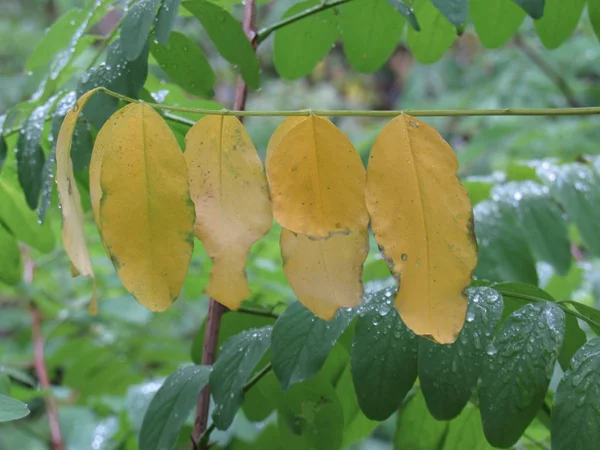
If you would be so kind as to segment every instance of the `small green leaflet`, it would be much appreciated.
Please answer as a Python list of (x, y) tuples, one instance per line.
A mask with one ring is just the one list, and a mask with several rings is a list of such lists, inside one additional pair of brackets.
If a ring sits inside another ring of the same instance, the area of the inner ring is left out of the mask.
[(433, 3), (438, 10), (443, 14), (446, 19), (456, 27), (460, 27), (466, 23), (467, 18), (469, 11), (469, 7), (468, 0), (432, 0)]
[(179, 11), (181, 0), (162, 0), (160, 8), (156, 17), (155, 34), (155, 38), (159, 45), (164, 45), (168, 42), (170, 34), (172, 30)]
[(561, 0), (546, 0), (547, 4), (542, 17), (534, 23), (537, 33), (545, 47), (549, 49), (554, 49), (560, 46), (576, 29), (587, 0), (571, 0), (567, 1)]
[(526, 14), (521, 8), (511, 1), (507, 0), (470, 0), (470, 16), (478, 36), (484, 47), (489, 48), (497, 48), (506, 44), (514, 35), (524, 21)]
[(207, 366), (189, 366), (179, 369), (168, 377), (154, 396), (145, 414), (139, 435), (140, 450), (160, 450), (173, 448), (177, 440), (178, 434), (196, 403), (200, 391), (207, 385), (211, 368)]
[(417, 18), (412, 7), (408, 6), (403, 0), (387, 0), (388, 4), (398, 11), (408, 22), (415, 31), (420, 31), (420, 26), (418, 22)]
[(320, 370), (333, 347), (356, 314), (356, 310), (343, 308), (339, 310), (330, 322), (318, 318), (299, 302), (293, 302), (274, 324), (273, 329), (273, 337), (271, 347), (271, 357), (274, 371), (278, 378), (284, 391), (294, 384), (308, 379)]
[(210, 377), (210, 386), (216, 406), (213, 412), (213, 419), (218, 429), (225, 430), (230, 426), (244, 398), (243, 387), (270, 345), (271, 341), (271, 326), (259, 329), (247, 330), (231, 338), (224, 344), (214, 365)]
[(260, 83), (259, 64), (257, 57), (251, 44), (240, 25), (227, 11), (215, 4), (205, 0), (188, 0), (183, 2), (183, 6), (199, 20), (218, 50), (222, 57), (235, 66), (238, 66), (243, 79), (250, 88), (257, 89)]
[(25, 404), (17, 400), (12, 398), (5, 395), (0, 394), (0, 422), (6, 422), (10, 421), (17, 420), (26, 416), (29, 415), (30, 411)]
[(0, 255), (3, 255), (0, 259), (0, 281), (1, 281), (9, 285), (16, 285), (20, 282), (22, 274), (22, 269), (21, 252), (17, 241), (13, 235), (0, 223)]
[(450, 22), (448, 22), (429, 0), (415, 0), (414, 5), (415, 14), (419, 19), (420, 31), (410, 28), (408, 29), (407, 40), (408, 45), (417, 60), (424, 64), (432, 63), (438, 60), (452, 44), (456, 37), (455, 29)]
[(397, 409), (417, 378), (417, 366), (418, 342), (415, 335), (405, 326), (393, 304), (395, 289), (386, 289), (367, 296), (364, 307), (360, 312), (356, 323), (351, 358), (351, 368), (355, 389), (361, 409), (369, 419), (384, 421)]
[(481, 414), (485, 434), (491, 445), (504, 448), (514, 445), (534, 418), (543, 402), (562, 343), (565, 330), (565, 321), (564, 312), (555, 304), (548, 302), (529, 303), (516, 311), (506, 320), (495, 339), (488, 349), (478, 389)]
[(152, 54), (160, 66), (170, 78), (188, 92), (199, 96), (208, 97), (212, 97), (214, 94), (213, 88), (215, 83), (215, 75), (204, 53), (200, 47), (185, 35), (177, 32), (172, 32), (167, 42), (164, 46), (154, 42), (150, 46)]
[(150, 30), (154, 22), (160, 2), (160, 0), (141, 0), (134, 3), (134, 5), (129, 9), (121, 27), (121, 35), (120, 43), (122, 52), (126, 60), (133, 61), (137, 59), (142, 53), (146, 44)]
[(585, 450), (595, 448), (600, 440), (600, 391), (600, 338), (595, 338), (587, 343), (576, 353), (570, 366), (564, 375), (557, 389), (552, 408), (552, 450)]
[(528, 15), (534, 19), (540, 19), (544, 14), (545, 4), (545, 0), (513, 0), (516, 4), (520, 6)]

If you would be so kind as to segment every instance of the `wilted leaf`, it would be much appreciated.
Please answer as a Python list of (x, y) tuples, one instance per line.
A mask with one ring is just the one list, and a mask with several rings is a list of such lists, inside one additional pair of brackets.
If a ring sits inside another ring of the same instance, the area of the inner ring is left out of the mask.
[(245, 129), (237, 118), (228, 116), (206, 116), (194, 125), (187, 134), (185, 158), (188, 164), (191, 195), (196, 208), (196, 220), (194, 228), (196, 235), (203, 243), (213, 263), (209, 284), (206, 291), (208, 295), (231, 309), (237, 309), (241, 301), (250, 294), (244, 269), (248, 253), (253, 243), (267, 233), (272, 224), (271, 205), (266, 178), (258, 155)]
[[(543, 16), (534, 22), (537, 33), (545, 47), (549, 49), (554, 49), (560, 46), (576, 29), (587, 0), (570, 0), (566, 2), (563, 0), (545, 0), (546, 5), (543, 9)], [(544, 3), (538, 0), (537, 3)]]
[(162, 118), (149, 106), (142, 104), (130, 104), (114, 114), (100, 131), (95, 142), (94, 153), (99, 152), (101, 160), (93, 159), (94, 168), (89, 170), (93, 174), (98, 170), (100, 174), (101, 197), (95, 194), (93, 202), (99, 210), (97, 215), (103, 242), (125, 287), (141, 304), (154, 311), (165, 311), (178, 296), (187, 272), (193, 248), (193, 232), (194, 210), (189, 194), (188, 173), (184, 158), (172, 133)]
[(390, 122), (379, 134), (372, 149), (367, 172), (366, 198), (375, 237), (390, 265), (392, 271), (401, 281), (395, 302), (405, 324), (418, 335), (430, 335), (440, 343), (453, 343), (463, 325), (468, 301), (464, 292), (471, 280), (471, 275), (477, 263), (477, 249), (472, 228), (473, 216), (468, 195), (456, 177), (458, 163), (452, 149), (430, 125), (404, 114)]

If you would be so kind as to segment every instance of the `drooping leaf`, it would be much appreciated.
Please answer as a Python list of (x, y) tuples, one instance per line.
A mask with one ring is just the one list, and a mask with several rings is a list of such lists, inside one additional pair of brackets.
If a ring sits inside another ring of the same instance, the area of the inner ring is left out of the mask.
[(23, 268), (21, 258), (21, 252), (15, 237), (0, 223), (0, 255), (3, 255), (0, 259), (0, 281), (1, 281), (9, 285), (15, 285), (20, 282)]
[(420, 31), (420, 27), (416, 16), (412, 7), (405, 3), (404, 0), (387, 0), (388, 4), (389, 4), (395, 9), (404, 17), (414, 30)]
[(472, 227), (473, 216), (468, 195), (456, 177), (458, 163), (452, 149), (431, 126), (410, 116), (401, 115), (390, 122), (379, 134), (371, 151), (367, 173), (366, 198), (375, 237), (394, 274), (402, 280), (395, 302), (405, 324), (417, 334), (430, 336), (442, 343), (454, 342), (464, 322), (467, 304), (464, 289), (470, 284), (472, 272), (477, 264), (477, 250)]
[(483, 287), (468, 289), (469, 302), (465, 324), (455, 343), (447, 345), (442, 345), (423, 339), (419, 341), (419, 376), (420, 384), (430, 412), (437, 420), (449, 420), (459, 415), (469, 400), (477, 385), (489, 343), (492, 341), (494, 332), (502, 314), (503, 306), (502, 298), (497, 292), (490, 288)]
[(478, 394), (485, 435), (490, 443), (495, 446), (505, 448), (515, 444), (541, 407), (562, 343), (565, 327), (564, 313), (558, 306), (548, 301), (528, 304), (516, 311), (506, 320), (495, 339), (488, 349), (478, 389)]
[(408, 29), (407, 38), (407, 43), (415, 58), (421, 63), (425, 64), (432, 63), (438, 60), (454, 42), (456, 35), (454, 28), (452, 25), (433, 4), (430, 0), (414, 0), (414, 10), (417, 17), (419, 19), (420, 31), (410, 28)]
[(469, 11), (469, 5), (468, 0), (431, 0), (435, 6), (444, 16), (448, 21), (456, 27), (463, 26), (466, 22)]
[(247, 330), (229, 339), (223, 346), (211, 372), (210, 379), (211, 391), (216, 404), (212, 417), (218, 429), (225, 430), (231, 425), (239, 408), (244, 400), (243, 387), (268, 348), (271, 342), (271, 327), (266, 327), (259, 329)]
[(206, 0), (188, 0), (183, 2), (183, 6), (199, 20), (215, 45), (221, 56), (235, 66), (238, 66), (243, 79), (250, 88), (257, 89), (260, 83), (259, 76), (259, 63), (253, 48), (240, 25), (230, 14), (219, 6)]
[(404, 31), (405, 21), (401, 15), (385, 0), (355, 0), (339, 7), (339, 22), (343, 43), (344, 52), (351, 65), (356, 71), (369, 73), (378, 70), (389, 58), (396, 48)]
[(600, 417), (598, 413), (600, 409), (600, 338), (595, 338), (583, 346), (574, 357), (572, 362), (558, 386), (554, 399), (552, 411), (552, 449), (559, 450), (587, 450), (595, 447), (600, 439)]
[(160, 450), (174, 448), (180, 430), (196, 403), (198, 395), (208, 382), (211, 368), (207, 366), (187, 366), (179, 369), (168, 377), (154, 396), (145, 414), (139, 435), (140, 450)]
[[(285, 135), (275, 132), (278, 142), (272, 146), (266, 161), (267, 172), (273, 204), (273, 213), (278, 222), (287, 230), (316, 239), (325, 238), (334, 234), (364, 229), (369, 219), (364, 200), (365, 173), (361, 160), (347, 137), (326, 118), (312, 115), (303, 119), (290, 129), (288, 119), (279, 126), (289, 130)], [(338, 169), (344, 167), (343, 171)]]
[(356, 310), (339, 310), (334, 318), (329, 322), (318, 318), (308, 309), (299, 302), (293, 302), (274, 324), (273, 329), (271, 351), (271, 358), (274, 371), (281, 384), (283, 390), (287, 390), (292, 385), (309, 379), (320, 370), (333, 347), (356, 314)]
[(546, 0), (543, 16), (534, 22), (535, 28), (540, 39), (546, 48), (550, 49), (554, 49), (560, 46), (576, 29), (587, 0), (571, 0), (567, 3), (562, 0)]
[(340, 307), (354, 307), (360, 305), (363, 295), (363, 288), (361, 280), (363, 263), (366, 259), (369, 250), (368, 233), (366, 228), (360, 231), (353, 231), (349, 234), (340, 235), (334, 235), (324, 240), (313, 240), (301, 234), (295, 234), (285, 229), (281, 230), (280, 246), (284, 263), (284, 273), (297, 298), (317, 316), (326, 320), (331, 320)]
[[(84, 94), (66, 116), (61, 127), (57, 140), (56, 153), (57, 168), (56, 173), (56, 180), (62, 215), (62, 242), (72, 265), (72, 271), (74, 275), (80, 274), (94, 278), (92, 267), (84, 233), (83, 214), (80, 197), (73, 171), (73, 167), (70, 155), (73, 134), (79, 114), (95, 91), (93, 90)], [(94, 313), (96, 306), (95, 280), (94, 289), (90, 306), (90, 310)]]
[[(153, 311), (163, 311), (170, 307), (179, 294), (186, 275), (193, 248), (193, 225), (195, 214), (189, 191), (188, 172), (184, 158), (171, 131), (159, 114), (146, 104), (130, 104), (114, 114), (99, 132), (95, 144), (90, 173), (100, 173), (100, 191), (91, 192), (93, 205), (104, 245), (125, 288), (144, 306)], [(95, 183), (91, 182), (92, 190)]]
[[(332, 9), (327, 9), (311, 15), (281, 28), (275, 32), (273, 56), (275, 66), (281, 77), (288, 79), (296, 79), (309, 74), (319, 62), (327, 55), (338, 36), (338, 31), (335, 16)], [(292, 6), (282, 15), (282, 20), (320, 4), (320, 0), (305, 0)]]
[(399, 412), (394, 440), (394, 450), (417, 449), (439, 449), (443, 448), (444, 440), (448, 432), (448, 422), (435, 420), (428, 411), (426, 402), (419, 388), (415, 393), (406, 400)]
[(168, 41), (176, 19), (178, 15), (181, 0), (162, 0), (156, 19), (155, 30), (155, 38), (159, 45), (165, 45)]
[(545, 4), (546, 0), (512, 0), (528, 14), (531, 18), (535, 19), (539, 19), (544, 16), (545, 8)]
[(184, 34), (176, 32), (172, 32), (168, 41), (164, 46), (157, 43), (151, 43), (151, 50), (152, 54), (160, 66), (171, 79), (188, 92), (199, 96), (212, 97), (214, 94), (213, 88), (215, 83), (215, 75), (205, 55), (200, 47)]
[(502, 46), (508, 42), (510, 38), (514, 35), (526, 17), (526, 13), (511, 0), (470, 0), (470, 15), (477, 34), (484, 47), (489, 48), (497, 48)]
[(0, 422), (6, 422), (20, 419), (30, 414), (30, 412), (27, 405), (13, 398), (0, 394)]
[(210, 281), (206, 291), (208, 295), (231, 309), (237, 309), (240, 303), (249, 293), (244, 268), (248, 253), (253, 243), (267, 233), (272, 224), (271, 203), (266, 179), (261, 162), (249, 136), (238, 119), (232, 116), (204, 116), (186, 135), (186, 148), (185, 157), (189, 170), (191, 196), (196, 208), (196, 220), (194, 228), (196, 235), (203, 243), (209, 255), (213, 260)]
[(369, 295), (356, 323), (351, 358), (351, 368), (356, 392), (361, 409), (368, 418), (381, 421), (386, 419), (398, 408), (413, 385), (417, 377), (418, 342), (415, 336), (403, 323), (393, 305), (394, 290), (386, 289)]
[(131, 61), (137, 60), (144, 50), (151, 28), (154, 23), (161, 0), (141, 0), (134, 3), (127, 13), (121, 27), (120, 44), (122, 52), (126, 60)]

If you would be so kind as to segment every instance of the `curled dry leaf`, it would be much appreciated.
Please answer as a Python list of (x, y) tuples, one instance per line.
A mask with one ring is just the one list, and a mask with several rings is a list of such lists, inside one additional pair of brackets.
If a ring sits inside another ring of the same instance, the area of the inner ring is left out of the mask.
[(190, 198), (187, 167), (182, 153), (173, 134), (161, 116), (145, 104), (129, 104), (113, 115), (99, 132), (94, 148), (94, 165), (91, 171), (91, 185), (95, 216), (100, 228), (103, 241), (124, 286), (142, 305), (154, 311), (163, 311), (173, 303), (179, 294), (186, 275), (193, 249), (194, 208)]
[(203, 243), (213, 263), (206, 294), (231, 309), (237, 309), (243, 299), (250, 294), (245, 273), (245, 263), (252, 244), (266, 234), (272, 225), (272, 214), (267, 182), (261, 162), (254, 146), (244, 127), (237, 118), (228, 116), (206, 116), (194, 125), (186, 136), (186, 149), (185, 156), (189, 170), (191, 195), (196, 208), (195, 234)]
[(402, 115), (391, 121), (381, 132), (374, 143), (367, 171), (366, 199), (375, 237), (395, 275), (401, 279), (395, 302), (404, 322), (417, 334), (430, 336), (442, 344), (454, 342), (464, 323), (467, 304), (465, 289), (470, 283), (472, 274), (477, 262), (477, 249), (473, 231), (473, 213), (468, 195), (456, 177), (458, 162), (452, 149), (433, 127), (408, 115)]

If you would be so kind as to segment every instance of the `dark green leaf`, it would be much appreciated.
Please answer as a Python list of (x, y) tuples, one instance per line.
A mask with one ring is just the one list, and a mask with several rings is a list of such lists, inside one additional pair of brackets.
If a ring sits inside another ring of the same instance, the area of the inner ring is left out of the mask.
[(544, 14), (545, 4), (545, 0), (513, 0), (516, 4), (520, 6), (528, 15), (534, 19), (538, 19), (542, 18)]
[(344, 52), (352, 67), (359, 72), (373, 72), (379, 69), (389, 58), (396, 48), (402, 36), (404, 29), (404, 20), (386, 0), (355, 0), (339, 7), (339, 14), (340, 31), (342, 36)]
[(259, 63), (253, 48), (240, 25), (229, 13), (220, 7), (206, 0), (187, 0), (182, 5), (199, 20), (222, 56), (232, 64), (238, 67), (245, 82), (251, 88), (256, 90), (259, 86)]
[(433, 3), (438, 10), (443, 14), (446, 19), (456, 27), (459, 27), (465, 24), (469, 11), (469, 7), (468, 0), (432, 0)]
[(166, 378), (162, 386), (155, 394), (145, 414), (139, 435), (140, 450), (153, 450), (172, 449), (177, 439), (179, 432), (196, 403), (198, 395), (208, 382), (211, 367), (205, 366), (187, 366), (178, 370)]
[(385, 420), (397, 409), (406, 395), (412, 387), (417, 377), (418, 342), (414, 334), (404, 325), (393, 303), (395, 289), (386, 289), (367, 296), (365, 308), (359, 314), (356, 324), (351, 359), (351, 368), (356, 392), (361, 409), (368, 418), (376, 420)]
[(598, 39), (600, 39), (600, 0), (587, 0), (587, 6), (588, 16), (593, 29), (595, 34)]
[(587, 0), (570, 0), (566, 2), (563, 0), (546, 0), (543, 16), (534, 23), (537, 33), (545, 47), (549, 49), (554, 49), (560, 46), (576, 29)]
[(566, 314), (566, 325), (564, 338), (559, 357), (559, 362), (563, 370), (567, 369), (573, 356), (587, 341), (587, 337), (585, 333), (581, 328), (576, 318), (570, 314)]
[(121, 27), (120, 42), (122, 52), (126, 60), (131, 61), (138, 59), (143, 54), (150, 31), (155, 19), (159, 5), (161, 0), (141, 0), (134, 3), (134, 5), (129, 9)]
[(213, 419), (218, 429), (225, 430), (231, 425), (239, 408), (243, 402), (243, 387), (270, 345), (271, 339), (271, 326), (259, 329), (247, 330), (229, 339), (223, 346), (210, 375), (210, 386), (216, 406), (213, 412)]
[(420, 384), (430, 412), (437, 420), (449, 420), (459, 415), (462, 410), (469, 400), (477, 384), (487, 352), (488, 345), (492, 341), (494, 332), (502, 314), (503, 306), (502, 297), (492, 288), (468, 288), (469, 303), (465, 323), (455, 343), (448, 345), (441, 345), (422, 338), (419, 343), (419, 374)]
[(156, 17), (155, 34), (155, 39), (160, 45), (164, 45), (168, 42), (170, 34), (172, 30), (177, 17), (181, 0), (162, 0), (160, 8)]
[(283, 390), (287, 390), (292, 384), (309, 379), (320, 370), (332, 348), (352, 320), (357, 311), (349, 309), (340, 309), (336, 314), (333, 320), (329, 322), (318, 318), (299, 302), (293, 302), (275, 323), (273, 327), (273, 333), (271, 349), (273, 369), (279, 380)]
[(16, 285), (21, 281), (22, 272), (21, 251), (15, 238), (0, 222), (0, 255), (3, 255), (0, 259), (0, 281), (1, 281), (9, 285)]
[(552, 265), (556, 272), (560, 274), (567, 274), (572, 260), (567, 225), (562, 212), (559, 207), (550, 196), (548, 188), (533, 181), (524, 181), (522, 182), (512, 182), (497, 186), (492, 190), (492, 199), (501, 204), (501, 211), (503, 215), (509, 214), (515, 217), (520, 226), (520, 231), (528, 242), (536, 259), (547, 262)]
[(501, 280), (520, 281), (528, 283), (537, 284), (538, 278), (534, 259), (530, 252), (528, 244), (514, 217), (502, 214), (501, 209), (497, 202), (491, 201), (484, 201), (477, 204), (474, 208), (475, 228), (479, 249), (479, 260), (475, 274), (482, 278), (492, 280)]
[(564, 375), (557, 389), (552, 408), (552, 450), (586, 450), (596, 448), (600, 439), (600, 338), (595, 338), (584, 345), (575, 355), (569, 368)]
[(164, 46), (153, 42), (150, 47), (152, 54), (160, 66), (171, 79), (188, 92), (199, 96), (212, 97), (214, 94), (213, 88), (215, 83), (215, 75), (208, 61), (201, 48), (185, 35), (177, 32), (172, 32), (168, 41)]
[(30, 411), (25, 404), (17, 400), (12, 398), (5, 395), (0, 394), (0, 422), (6, 422), (16, 420), (24, 417), (29, 415)]
[(415, 16), (413, 8), (404, 3), (404, 0), (387, 0), (388, 4), (389, 4), (401, 14), (408, 22), (415, 31), (420, 31), (420, 27), (416, 16)]
[(0, 171), (1, 173), (7, 154), (7, 150), (8, 150), (6, 141), (2, 135), (0, 133)]
[(287, 450), (336, 450), (341, 448), (344, 419), (342, 407), (333, 387), (320, 376), (307, 381), (293, 385), (281, 398), (278, 410), (279, 414), (278, 418), (280, 434)]
[(434, 419), (429, 412), (424, 398), (420, 389), (416, 389), (413, 395), (406, 399), (399, 412), (394, 442), (394, 450), (423, 449), (433, 449), (437, 450), (443, 448), (444, 441), (448, 431), (449, 423), (445, 421), (438, 421)]
[[(309, 74), (316, 65), (320, 61), (327, 55), (338, 36), (335, 16), (332, 9), (327, 9), (292, 23), (275, 31), (274, 42), (274, 63), (278, 73), (285, 79), (296, 79)], [(284, 13), (282, 19), (290, 17), (320, 4), (320, 0), (306, 0), (293, 6)]]
[(492, 445), (505, 448), (514, 445), (534, 418), (543, 402), (562, 343), (565, 329), (565, 321), (564, 312), (557, 306), (550, 302), (529, 303), (516, 311), (506, 320), (494, 341), (490, 346), (481, 376), (478, 392), (485, 435)]
[(594, 308), (579, 302), (571, 301), (566, 302), (571, 305), (581, 314), (585, 317), (589, 319), (588, 323), (593, 331), (598, 335), (600, 335), (600, 311)]
[(407, 43), (415, 58), (420, 62), (426, 64), (435, 62), (440, 58), (452, 44), (456, 37), (455, 29), (434, 6), (430, 0), (415, 0), (414, 5), (415, 13), (418, 19), (421, 30), (417, 31), (411, 28), (408, 29), (407, 39)]

